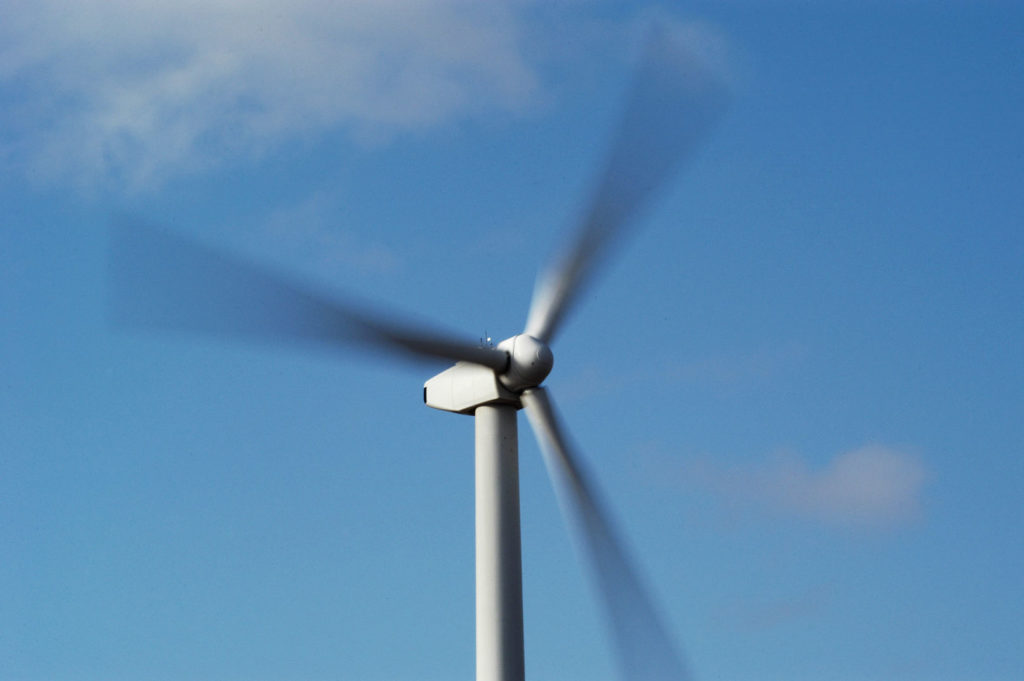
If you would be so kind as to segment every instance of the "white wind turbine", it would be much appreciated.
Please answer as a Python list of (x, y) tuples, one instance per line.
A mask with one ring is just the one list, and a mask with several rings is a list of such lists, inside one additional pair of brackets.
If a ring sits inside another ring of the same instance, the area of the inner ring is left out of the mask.
[(279, 275), (138, 222), (122, 222), (113, 227), (111, 247), (112, 320), (128, 326), (222, 334), (261, 340), (329, 344), (357, 343), (433, 360), (456, 361), (455, 365), (426, 381), (423, 401), (433, 408), (476, 416), (476, 624), (478, 681), (523, 681), (524, 668), (518, 474), (517, 410), (525, 408), (570, 525), (580, 530), (605, 605), (623, 678), (632, 681), (687, 678), (686, 668), (620, 547), (541, 384), (554, 365), (550, 344), (611, 242), (632, 223), (723, 112), (728, 97), (722, 83), (669, 31), (657, 30), (652, 33), (607, 158), (570, 246), (539, 276), (524, 332), (490, 347), (415, 326), (379, 312), (369, 312), (315, 292)]

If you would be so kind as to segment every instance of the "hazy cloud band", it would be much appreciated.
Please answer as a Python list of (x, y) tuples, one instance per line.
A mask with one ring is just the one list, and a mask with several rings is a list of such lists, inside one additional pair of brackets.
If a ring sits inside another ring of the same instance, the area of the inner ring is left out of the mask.
[(521, 50), (519, 21), (510, 3), (455, 0), (233, 1), (41, 0), (6, 4), (0, 30), (0, 95), (4, 102), (0, 148), (6, 162), (42, 179), (92, 184), (99, 180), (142, 188), (173, 174), (216, 163), (226, 156), (257, 154), (282, 142), (340, 127), (363, 139), (379, 138), (489, 111), (513, 111), (527, 105), (537, 87), (537, 79)]

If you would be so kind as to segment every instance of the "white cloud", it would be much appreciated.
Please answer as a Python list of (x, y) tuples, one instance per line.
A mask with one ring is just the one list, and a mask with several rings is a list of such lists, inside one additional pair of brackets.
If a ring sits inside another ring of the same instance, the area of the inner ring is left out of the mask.
[(520, 23), (511, 3), (462, 0), (248, 0), (76, 0), (6, 2), (0, 29), (0, 91), (3, 156), (6, 163), (48, 180), (69, 180), (80, 183), (114, 182), (138, 188), (152, 185), (171, 175), (218, 162), (225, 157), (253, 155), (290, 139), (299, 139), (342, 126), (361, 139), (376, 139), (488, 111), (515, 111), (531, 100), (537, 89), (536, 76), (521, 52)]
[(914, 455), (894, 449), (875, 445), (868, 445), (836, 455), (823, 467), (813, 468), (795, 455), (779, 455), (762, 464), (725, 468), (706, 461), (688, 471), (691, 480), (733, 506), (746, 507), (833, 524), (866, 527), (893, 527), (915, 520), (922, 512), (922, 492), (927, 472), (922, 462)]

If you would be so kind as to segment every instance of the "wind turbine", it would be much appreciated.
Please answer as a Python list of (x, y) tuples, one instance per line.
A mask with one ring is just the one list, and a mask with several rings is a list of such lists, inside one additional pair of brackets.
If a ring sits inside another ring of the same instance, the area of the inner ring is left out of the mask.
[(614, 239), (635, 223), (656, 194), (720, 116), (728, 99), (724, 84), (667, 29), (652, 31), (607, 157), (570, 245), (539, 276), (524, 331), (495, 345), (475, 343), (320, 294), (281, 275), (175, 235), (137, 222), (120, 221), (111, 231), (112, 320), (129, 326), (220, 334), (271, 341), (320, 343), (332, 346), (355, 343), (425, 359), (455, 361), (455, 365), (426, 381), (423, 398), (428, 407), (475, 416), (476, 554), (476, 672), (478, 681), (523, 681), (524, 657), (519, 505), (517, 410), (525, 409), (570, 525), (580, 531), (607, 613), (622, 676), (631, 681), (688, 678), (686, 668), (629, 562), (554, 410), (547, 390), (540, 385), (554, 366), (550, 345)]

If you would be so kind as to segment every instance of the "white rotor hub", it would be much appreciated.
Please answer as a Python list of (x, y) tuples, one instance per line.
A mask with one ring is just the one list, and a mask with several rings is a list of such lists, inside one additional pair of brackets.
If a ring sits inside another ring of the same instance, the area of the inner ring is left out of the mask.
[(549, 347), (541, 341), (526, 334), (520, 334), (502, 341), (497, 345), (497, 349), (506, 351), (509, 356), (509, 367), (505, 372), (499, 375), (499, 379), (504, 386), (510, 390), (517, 393), (528, 388), (538, 386), (550, 372), (553, 366), (553, 355)]

